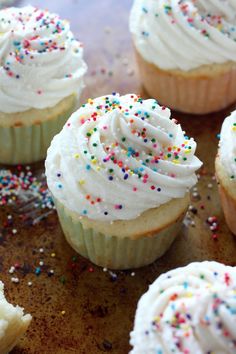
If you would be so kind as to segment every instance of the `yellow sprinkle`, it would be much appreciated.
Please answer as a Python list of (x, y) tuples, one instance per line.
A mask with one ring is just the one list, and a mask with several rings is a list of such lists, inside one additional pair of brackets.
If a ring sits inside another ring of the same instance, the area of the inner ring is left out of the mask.
[(81, 185), (85, 184), (85, 180), (80, 180), (79, 183)]
[(154, 321), (158, 323), (159, 321), (160, 323), (161, 318), (162, 317), (159, 316), (155, 317)]
[(78, 153), (76, 154), (74, 154), (74, 158), (78, 159), (80, 156)]
[(53, 258), (57, 255), (55, 253), (51, 253), (51, 257)]
[(186, 149), (185, 152), (187, 154), (188, 154), (192, 151), (190, 149)]
[(100, 171), (101, 169), (102, 168), (98, 166), (97, 169), (97, 171)]
[(97, 162), (97, 160), (95, 159), (91, 161), (93, 165), (94, 163), (94, 166)]
[(65, 315), (66, 311), (62, 310), (61, 313), (63, 315)]
[(236, 131), (236, 126), (233, 126), (232, 129), (232, 131)]
[(189, 330), (190, 328), (190, 326), (186, 324), (183, 324), (182, 327), (183, 330)]
[(190, 298), (194, 295), (191, 293), (186, 293), (186, 296)]
[(180, 163), (179, 160), (173, 160), (171, 161), (175, 164), (179, 164)]
[(206, 288), (209, 288), (207, 289), (212, 288), (212, 284), (210, 283), (209, 282), (206, 286)]

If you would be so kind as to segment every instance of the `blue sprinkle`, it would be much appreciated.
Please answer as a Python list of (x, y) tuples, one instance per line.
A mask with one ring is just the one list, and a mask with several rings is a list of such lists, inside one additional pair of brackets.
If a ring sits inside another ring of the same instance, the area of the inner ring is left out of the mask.
[(41, 269), (42, 268), (38, 267), (35, 269), (35, 273), (37, 276), (40, 275), (41, 271)]
[(185, 282), (184, 281), (183, 286), (186, 290), (188, 288), (188, 284), (189, 283)]
[(229, 308), (230, 313), (233, 315), (235, 315), (236, 313), (236, 308)]

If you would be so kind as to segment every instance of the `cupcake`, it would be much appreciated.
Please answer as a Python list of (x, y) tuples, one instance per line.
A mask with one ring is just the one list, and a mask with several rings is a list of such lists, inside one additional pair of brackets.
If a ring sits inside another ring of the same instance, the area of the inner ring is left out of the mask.
[(83, 53), (82, 45), (73, 36), (68, 22), (60, 19), (57, 15), (29, 6), (21, 8), (8, 8), (0, 11), (0, 163), (9, 164), (27, 163), (39, 161), (45, 157), (47, 149), (54, 135), (60, 131), (72, 112), (76, 110), (77, 101), (83, 87), (83, 77), (87, 69), (86, 65), (82, 59)]
[(232, 354), (236, 352), (236, 333), (235, 329), (236, 317), (236, 268), (224, 265), (216, 262), (201, 262), (197, 263), (192, 263), (185, 267), (172, 270), (162, 275), (150, 286), (148, 291), (143, 295), (139, 301), (135, 318), (134, 329), (131, 333), (131, 344), (133, 348), (129, 354), (167, 354), (171, 353), (196, 354), (218, 353), (221, 354)]
[(0, 353), (5, 354), (9, 353), (17, 343), (22, 336), (26, 331), (32, 319), (30, 314), (25, 315), (22, 308), (18, 306), (15, 307), (9, 303), (7, 301), (4, 296), (4, 285), (0, 280)]
[(132, 35), (142, 82), (147, 92), (162, 103), (173, 109), (194, 114), (204, 114), (220, 110), (236, 101), (236, 3), (228, 0), (221, 1), (198, 1), (194, 0), (172, 1), (134, 0), (130, 18), (130, 28)]
[(193, 139), (188, 138), (174, 119), (170, 119), (170, 109), (160, 107), (154, 99), (144, 100), (133, 94), (122, 96), (115, 94), (90, 100), (71, 116), (64, 128), (53, 140), (47, 154), (46, 163), (46, 173), (48, 185), (54, 199), (63, 231), (70, 245), (80, 254), (100, 266), (116, 269), (123, 269), (139, 267), (149, 264), (166, 252), (178, 233), (189, 202), (189, 190), (197, 181), (195, 173), (202, 163), (194, 156), (196, 145)]
[(219, 148), (215, 163), (216, 173), (221, 200), (222, 205), (226, 221), (231, 231), (236, 235), (236, 222), (235, 218), (236, 212), (236, 111), (235, 111), (228, 117), (227, 117), (223, 123), (220, 135), (220, 139)]

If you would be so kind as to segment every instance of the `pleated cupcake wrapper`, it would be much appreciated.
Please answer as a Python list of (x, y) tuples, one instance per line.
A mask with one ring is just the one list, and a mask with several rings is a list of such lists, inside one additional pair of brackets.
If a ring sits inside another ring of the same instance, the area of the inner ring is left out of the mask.
[(205, 114), (221, 110), (236, 101), (236, 69), (231, 69), (227, 72), (218, 73), (214, 76), (199, 74), (199, 77), (195, 76), (194, 77), (173, 73), (159, 69), (152, 64), (148, 63), (137, 53), (137, 57), (140, 71), (141, 79), (145, 88), (151, 97), (157, 99), (162, 104), (172, 109), (178, 110), (183, 112), (195, 114)]
[(231, 191), (236, 189), (236, 184), (235, 180), (228, 180), (230, 177), (224, 167), (218, 150), (218, 153), (215, 160), (215, 167), (216, 177), (218, 184), (218, 188), (222, 207), (226, 222), (228, 226), (232, 233), (236, 236), (236, 217), (235, 219), (236, 211), (236, 201), (235, 197)]
[(88, 259), (96, 265), (112, 269), (128, 269), (141, 267), (150, 264), (165, 253), (172, 243), (180, 231), (183, 217), (178, 220), (159, 232), (155, 235), (143, 237), (136, 239), (132, 239), (128, 237), (120, 237), (109, 235), (105, 235), (93, 229), (84, 229), (82, 224), (79, 220), (79, 217), (77, 218), (57, 200), (54, 199), (62, 228), (66, 238), (71, 247), (81, 255)]
[(219, 192), (221, 201), (221, 205), (223, 210), (226, 221), (227, 224), (232, 233), (236, 236), (236, 217), (235, 219), (236, 211), (236, 201), (223, 186), (224, 185), (219, 184), (218, 189), (219, 187)]
[(0, 163), (5, 164), (9, 164), (13, 165), (18, 164), (24, 164), (36, 162), (42, 160), (46, 157), (46, 153), (49, 146), (53, 137), (60, 131), (67, 120), (73, 111), (73, 109), (71, 109), (59, 116), (50, 120), (48, 120), (37, 125), (24, 126), (16, 127), (0, 127)]

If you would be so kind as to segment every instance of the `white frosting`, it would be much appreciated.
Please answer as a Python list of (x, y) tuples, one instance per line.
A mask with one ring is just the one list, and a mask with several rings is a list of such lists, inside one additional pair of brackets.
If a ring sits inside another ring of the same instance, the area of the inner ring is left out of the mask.
[(130, 18), (130, 27), (136, 48), (146, 61), (154, 64), (160, 68), (165, 70), (172, 69), (180, 69), (186, 71), (196, 68), (202, 65), (217, 63), (223, 63), (229, 61), (236, 61), (236, 0), (184, 0), (180, 1), (176, 0), (134, 0)]
[(0, 350), (1, 354), (7, 354), (12, 347), (19, 339), (18, 337), (22, 335), (26, 330), (32, 318), (30, 314), (24, 315), (23, 308), (18, 306), (14, 307), (12, 304), (8, 303), (4, 296), (4, 285), (0, 280)]
[(46, 173), (49, 188), (54, 196), (65, 205), (68, 209), (91, 219), (104, 220), (127, 220), (135, 218), (148, 209), (160, 206), (174, 198), (183, 198), (186, 193), (197, 181), (195, 171), (201, 166), (201, 162), (194, 155), (196, 147), (194, 140), (185, 137), (180, 125), (170, 118), (170, 112), (168, 108), (160, 107), (154, 99), (143, 100), (134, 95), (121, 96), (115, 95), (101, 97), (89, 102), (72, 115), (63, 129), (53, 140), (49, 149), (46, 161)]
[(236, 111), (234, 111), (231, 115), (224, 120), (221, 130), (220, 136), (219, 151), (219, 155), (221, 163), (224, 167), (227, 173), (231, 179), (235, 179), (236, 177)]
[(131, 333), (131, 344), (133, 348), (130, 354), (170, 354), (174, 353), (195, 354), (231, 354), (236, 353), (236, 268), (227, 266), (216, 262), (203, 262), (201, 263), (193, 263), (183, 268), (178, 268), (160, 276), (150, 287), (148, 291), (142, 296), (139, 302), (135, 318), (134, 330)]
[(32, 108), (41, 109), (54, 106), (62, 99), (73, 94), (80, 94), (83, 87), (83, 76), (88, 68), (83, 60), (83, 49), (81, 43), (76, 40), (70, 30), (70, 26), (68, 22), (60, 19), (57, 15), (29, 6), (21, 8), (8, 8), (0, 11), (0, 111), (6, 113), (12, 113), (25, 111)]

